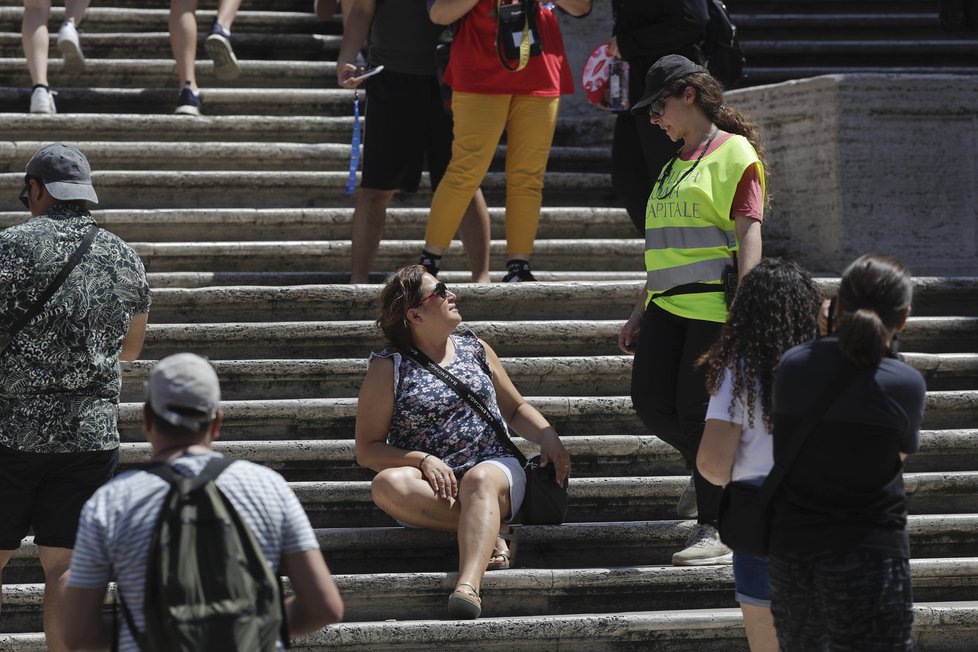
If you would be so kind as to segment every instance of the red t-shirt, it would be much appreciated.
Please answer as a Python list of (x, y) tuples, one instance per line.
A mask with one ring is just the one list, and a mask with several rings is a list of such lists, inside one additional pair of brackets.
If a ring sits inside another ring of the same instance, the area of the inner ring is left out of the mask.
[[(738, 184), (731, 208), (731, 217), (748, 217), (759, 221), (763, 221), (763, 193), (757, 165), (751, 165), (744, 172)], [(709, 155), (734, 134), (720, 132), (711, 144), (705, 155)], [(689, 152), (685, 152), (679, 157), (683, 160), (694, 160), (700, 155), (700, 148)]]
[[(461, 20), (459, 29), (453, 39), (449, 64), (444, 81), (455, 91), (471, 93), (527, 95), (545, 97), (553, 97), (574, 92), (573, 80), (569, 62), (565, 53), (557, 19), (552, 10), (537, 6), (537, 25), (543, 50), (539, 55), (530, 57), (526, 67), (517, 73), (505, 69), (499, 59), (496, 47), (497, 20), (496, 16), (497, 0), (480, 0)], [(508, 65), (515, 67), (519, 61), (507, 60)]]

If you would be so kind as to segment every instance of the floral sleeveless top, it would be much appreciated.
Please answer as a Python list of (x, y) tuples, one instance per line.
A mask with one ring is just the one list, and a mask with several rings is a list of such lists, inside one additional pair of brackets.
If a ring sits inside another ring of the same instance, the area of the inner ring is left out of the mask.
[[(394, 347), (389, 347), (370, 356), (393, 359), (395, 402), (387, 443), (398, 448), (429, 452), (439, 457), (459, 475), (486, 459), (513, 456), (499, 440), (492, 427), (452, 389), (443, 381)], [(487, 405), (494, 416), (505, 424), (500, 414), (485, 350), (473, 332), (467, 330), (451, 336), (455, 349), (455, 360), (444, 368), (464, 383)]]

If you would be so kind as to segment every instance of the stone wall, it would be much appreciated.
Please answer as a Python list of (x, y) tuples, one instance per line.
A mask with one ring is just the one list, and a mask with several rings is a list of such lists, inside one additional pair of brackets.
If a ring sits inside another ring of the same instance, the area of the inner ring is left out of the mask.
[(729, 103), (747, 111), (761, 127), (771, 172), (772, 207), (765, 222), (765, 254), (790, 256), (816, 272), (837, 274), (856, 256), (876, 250), (900, 257), (915, 275), (978, 275), (978, 79), (963, 76), (831, 75), (729, 92)]

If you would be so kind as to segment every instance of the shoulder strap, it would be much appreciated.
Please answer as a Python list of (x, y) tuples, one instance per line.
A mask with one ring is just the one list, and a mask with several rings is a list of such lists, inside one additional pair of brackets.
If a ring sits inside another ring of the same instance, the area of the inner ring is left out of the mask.
[(496, 418), (482, 400), (472, 392), (468, 386), (421, 351), (412, 345), (407, 345), (406, 354), (420, 365), (444, 382), (475, 410), (475, 412), (491, 426), (499, 441), (520, 461), (522, 466), (528, 461), (509, 436), (504, 425)]
[(61, 286), (89, 249), (99, 230), (98, 225), (92, 224), (71, 256), (59, 272), (33, 303), (8, 329), (7, 334), (10, 339), (40, 313), (46, 303)]
[[(210, 459), (198, 475), (194, 477), (190, 491), (194, 491), (205, 485), (209, 481), (216, 480), (219, 475), (236, 460), (221, 456)], [(168, 462), (157, 462), (146, 466), (144, 470), (161, 478), (174, 486), (182, 479), (186, 477), (176, 471)]]
[(780, 466), (776, 461), (774, 466), (762, 485), (757, 496), (757, 501), (764, 506), (770, 503), (776, 490), (801, 450), (804, 444), (818, 422), (837, 399), (848, 387), (861, 370), (848, 364), (846, 369), (819, 396), (802, 422), (796, 426), (788, 443), (783, 462)]

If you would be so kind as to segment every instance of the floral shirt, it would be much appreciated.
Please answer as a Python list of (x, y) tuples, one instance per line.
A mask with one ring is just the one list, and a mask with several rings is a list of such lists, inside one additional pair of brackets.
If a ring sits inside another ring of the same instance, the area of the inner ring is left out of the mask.
[[(394, 369), (395, 406), (388, 435), (388, 444), (403, 449), (429, 452), (437, 456), (460, 475), (483, 460), (513, 456), (499, 440), (492, 427), (447, 384), (392, 346), (370, 357), (393, 358)], [(451, 337), (455, 347), (455, 360), (444, 367), (469, 387), (490, 409), (494, 416), (502, 422), (485, 350), (472, 331), (464, 331)]]
[[(0, 355), (0, 445), (26, 452), (60, 453), (106, 450), (118, 448), (117, 407), (121, 384), (119, 353), (134, 314), (148, 312), (151, 298), (142, 260), (123, 240), (104, 230), (99, 231), (90, 249), (36, 317), (19, 331)], [(55, 206), (46, 213), (0, 232), (0, 330), (7, 330), (19, 315), (23, 314), (67, 262), (94, 221), (87, 210), (68, 204)]]

